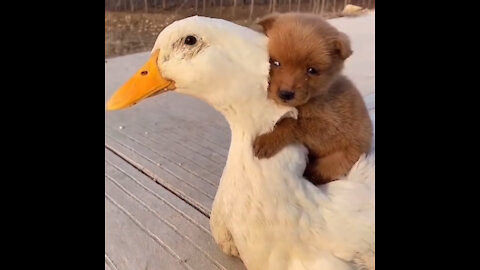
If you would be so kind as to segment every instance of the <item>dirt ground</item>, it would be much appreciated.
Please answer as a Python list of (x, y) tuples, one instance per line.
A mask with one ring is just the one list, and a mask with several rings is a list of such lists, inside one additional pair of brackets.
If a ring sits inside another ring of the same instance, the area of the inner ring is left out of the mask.
[[(152, 13), (110, 12), (105, 11), (105, 58), (109, 58), (134, 53), (148, 51), (151, 49), (158, 35), (164, 27), (176, 20), (191, 16), (196, 14), (194, 8), (175, 9), (177, 10), (161, 11)], [(205, 14), (201, 13), (197, 15), (202, 15), (230, 20), (236, 23), (250, 27), (254, 26), (257, 19), (268, 13), (268, 5), (256, 5), (251, 21), (249, 18), (249, 6), (238, 6), (236, 9), (235, 19), (233, 19), (231, 7), (225, 7), (221, 9), (218, 7), (207, 8)], [(341, 16), (341, 12), (325, 12), (323, 16), (327, 18), (332, 18)], [(276, 11), (283, 12), (288, 11), (289, 6), (279, 6)], [(306, 11), (311, 8), (307, 4), (300, 7), (300, 11)], [(292, 10), (296, 11), (297, 6), (293, 5)]]

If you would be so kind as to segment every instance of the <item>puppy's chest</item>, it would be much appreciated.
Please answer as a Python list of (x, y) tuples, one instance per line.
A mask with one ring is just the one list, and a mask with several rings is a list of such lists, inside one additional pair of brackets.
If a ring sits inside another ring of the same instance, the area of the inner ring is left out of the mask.
[[(308, 147), (310, 151), (315, 150), (315, 148), (322, 148), (335, 142), (338, 135), (344, 133), (342, 125), (342, 117), (329, 108), (327, 107), (319, 107), (315, 108), (309, 107), (299, 108), (296, 131), (301, 142)], [(321, 151), (315, 154), (322, 154)]]
[(298, 112), (297, 121), (299, 129), (307, 132), (311, 129), (321, 127), (325, 128), (329, 125), (333, 124), (332, 121), (335, 118), (333, 112), (329, 111), (329, 108), (322, 107), (318, 106), (305, 105), (297, 108)]

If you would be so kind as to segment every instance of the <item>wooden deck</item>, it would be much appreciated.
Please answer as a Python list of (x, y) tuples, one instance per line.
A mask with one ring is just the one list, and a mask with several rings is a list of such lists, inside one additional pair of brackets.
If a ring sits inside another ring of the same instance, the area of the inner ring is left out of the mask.
[[(241, 261), (224, 255), (217, 247), (210, 233), (209, 222), (210, 210), (227, 155), (230, 137), (228, 125), (221, 115), (201, 101), (174, 93), (168, 93), (161, 96), (149, 99), (134, 107), (123, 111), (105, 113), (105, 269), (117, 270), (158, 269), (245, 269)], [(368, 16), (352, 19), (339, 19), (331, 21), (352, 38), (354, 54), (347, 64), (346, 71), (365, 95), (370, 110), (374, 113), (375, 102), (374, 73), (374, 13)], [(147, 60), (148, 52), (108, 60), (105, 66), (105, 100)]]

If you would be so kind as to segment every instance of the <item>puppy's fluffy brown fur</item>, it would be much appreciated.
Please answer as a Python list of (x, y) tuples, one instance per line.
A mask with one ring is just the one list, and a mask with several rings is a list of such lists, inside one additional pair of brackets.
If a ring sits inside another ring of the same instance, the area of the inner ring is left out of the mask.
[(278, 103), (296, 107), (299, 113), (297, 120), (289, 118), (281, 120), (271, 132), (257, 137), (254, 143), (254, 154), (261, 159), (273, 156), (285, 146), (295, 142), (304, 144), (309, 149), (309, 161), (304, 176), (315, 184), (326, 183), (337, 179), (348, 172), (361, 155), (370, 149), (372, 137), (372, 124), (362, 97), (351, 81), (341, 74), (345, 61), (352, 53), (349, 39), (345, 34), (340, 32), (319, 16), (295, 13), (272, 14), (259, 21), (269, 39), (269, 53), (271, 57), (270, 85), (268, 95)]

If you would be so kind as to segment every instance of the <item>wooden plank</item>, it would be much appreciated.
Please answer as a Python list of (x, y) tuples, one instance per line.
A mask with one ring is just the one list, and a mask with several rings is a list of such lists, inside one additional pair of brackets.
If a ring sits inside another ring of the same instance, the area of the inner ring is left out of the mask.
[(105, 162), (109, 164), (105, 166), (106, 173), (112, 167), (130, 177), (130, 180), (155, 196), (159, 200), (166, 204), (206, 232), (210, 232), (208, 217), (196, 210), (190, 205), (167, 189), (166, 189), (149, 177), (130, 164), (114, 153), (107, 149), (105, 151)]
[(153, 132), (146, 133), (135, 124), (132, 124), (122, 129), (108, 125), (105, 126), (109, 134), (116, 133), (122, 133), (132, 141), (127, 143), (133, 143), (150, 148), (150, 150), (167, 159), (174, 160), (174, 163), (179, 163), (192, 166), (193, 173), (199, 172), (208, 176), (205, 177), (212, 179), (216, 186), (226, 161), (226, 157), (219, 157), (218, 160), (213, 160), (192, 150), (179, 142), (176, 142), (157, 133)]
[(105, 269), (108, 270), (118, 270), (118, 269), (113, 262), (110, 257), (111, 256), (108, 256), (105, 252)]
[[(156, 134), (162, 135), (169, 134), (177, 136), (187, 137), (196, 136), (195, 144), (202, 143), (207, 143), (219, 147), (224, 151), (228, 150), (230, 138), (230, 132), (225, 120), (220, 114), (205, 104), (198, 108), (198, 112), (190, 112), (187, 107), (193, 103), (190, 97), (174, 93), (163, 94), (159, 102), (157, 99), (152, 98), (157, 104), (153, 105), (148, 99), (142, 102), (142, 106), (136, 106), (124, 111), (119, 111), (115, 113), (109, 112), (106, 113), (106, 121), (121, 125), (137, 124), (147, 129), (151, 129)], [(222, 125), (214, 124), (212, 119), (218, 119), (218, 121), (222, 121)], [(171, 103), (178, 105), (172, 108)], [(184, 111), (182, 106), (186, 106)]]
[(159, 157), (153, 157), (153, 159), (147, 155), (153, 155), (151, 152), (141, 153), (130, 146), (121, 143), (115, 138), (106, 135), (106, 144), (110, 149), (114, 149), (115, 152), (134, 166), (146, 174), (179, 197), (189, 202), (206, 215), (209, 216), (213, 200), (211, 196), (205, 194), (190, 183), (176, 176), (171, 172), (162, 167), (160, 162), (167, 162)]
[[(210, 141), (205, 138), (206, 134), (190, 133), (185, 133), (184, 130), (181, 130), (177, 127), (172, 128), (171, 132), (163, 133), (157, 133), (149, 127), (145, 127), (142, 125), (138, 126), (148, 131), (143, 133), (145, 135), (149, 135), (153, 134), (156, 135), (163, 140), (166, 140), (173, 143), (173, 144), (182, 146), (192, 151), (196, 154), (198, 154), (216, 163), (224, 164), (225, 160), (228, 155), (228, 146), (226, 147), (221, 146)], [(226, 129), (223, 137), (230, 139), (230, 134)], [(152, 132), (148, 132), (149, 129)]]
[[(193, 269), (220, 269), (194, 246), (186, 239), (171, 227), (169, 227), (167, 222), (159, 215), (151, 210), (142, 203), (141, 199), (123, 190), (114, 183), (115, 179), (106, 175), (105, 187), (108, 191), (106, 197), (119, 207), (123, 208), (124, 213), (132, 219), (135, 219), (138, 227), (145, 232), (161, 246), (170, 253), (173, 257), (177, 259), (177, 263), (184, 264), (189, 268)], [(123, 237), (131, 237), (128, 235), (124, 234)], [(133, 238), (132, 242), (138, 240)]]
[(133, 219), (122, 210), (119, 205), (108, 199), (106, 194), (105, 203), (105, 250), (111, 257), (118, 269), (189, 269), (184, 262), (177, 258), (163, 247), (151, 234), (139, 225), (137, 220)]
[(160, 241), (187, 266), (193, 269), (244, 269), (243, 265), (240, 260), (224, 255), (218, 248), (210, 234), (208, 222), (208, 218), (203, 215), (188, 204), (121, 159), (110, 151), (106, 149), (105, 156), (106, 179), (105, 186), (107, 196), (109, 196), (135, 218), (147, 230)]
[[(176, 135), (169, 138), (175, 141), (175, 139), (180, 142), (185, 143), (187, 147), (191, 147), (196, 151), (202, 154), (208, 154), (211, 152), (216, 154), (226, 159), (228, 155), (229, 146), (229, 142), (225, 144), (225, 146), (219, 144), (214, 142), (209, 141), (207, 136), (203, 134), (195, 133), (188, 133), (190, 134), (183, 133), (177, 128), (175, 129)], [(230, 132), (225, 129), (225, 133), (224, 137), (230, 141)]]
[(108, 127), (106, 127), (110, 135), (114, 136), (114, 139), (123, 144), (128, 145), (148, 157), (152, 160), (153, 165), (161, 167), (175, 175), (183, 180), (205, 192), (215, 192), (220, 176), (212, 173), (205, 169), (206, 166), (202, 167), (201, 162), (197, 161), (192, 161), (191, 158), (188, 159), (178, 153), (172, 151), (167, 148), (163, 148), (149, 138), (142, 137), (135, 134), (131, 135), (126, 132), (122, 132), (118, 130)]

